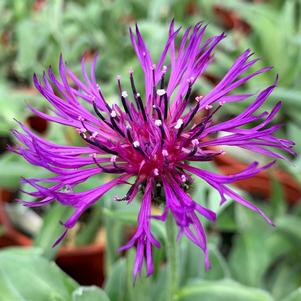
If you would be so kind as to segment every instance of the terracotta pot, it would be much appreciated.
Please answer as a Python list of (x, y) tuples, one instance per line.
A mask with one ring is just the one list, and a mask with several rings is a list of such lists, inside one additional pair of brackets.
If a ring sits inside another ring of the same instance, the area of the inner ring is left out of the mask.
[[(102, 241), (98, 243), (74, 248), (72, 247), (62, 247), (58, 252), (56, 262), (63, 270), (82, 285), (96, 285), (101, 286), (104, 279), (104, 261), (105, 245)], [(4, 229), (4, 234), (0, 236), (0, 248), (11, 247), (11, 246), (28, 247), (32, 245), (32, 241), (31, 239), (14, 228), (4, 207), (6, 203), (0, 201), (0, 225), (2, 225)]]
[[(264, 171), (251, 178), (235, 182), (234, 185), (252, 194), (262, 196), (260, 197), (269, 198), (271, 195), (271, 175), (268, 171)], [(288, 203), (293, 204), (297, 203), (301, 197), (301, 189), (298, 184), (291, 175), (284, 171), (279, 169), (274, 169), (274, 175), (283, 186), (285, 198)], [(228, 155), (223, 155), (215, 158), (215, 162), (219, 170), (225, 175), (230, 174), (236, 173), (246, 168), (247, 164), (243, 163)]]
[(105, 245), (100, 243), (96, 244), (74, 248), (69, 248), (63, 247), (59, 250), (57, 259), (56, 260), (57, 264), (68, 274), (82, 285), (96, 285), (101, 286), (104, 280), (104, 261)]
[(37, 0), (33, 3), (32, 10), (36, 12), (37, 12), (41, 11), (46, 4), (47, 4), (47, 0)]
[(224, 7), (219, 5), (215, 5), (214, 8), (214, 12), (224, 27), (229, 30), (236, 30), (240, 31), (244, 33), (249, 33), (251, 30), (250, 25), (243, 20), (237, 13)]
[(6, 203), (12, 200), (14, 193), (10, 190), (6, 188), (1, 188), (0, 186), (0, 204), (2, 203)]
[[(14, 246), (30, 246), (32, 242), (31, 243), (31, 239), (24, 235), (19, 232), (19, 231), (15, 230), (7, 214), (6, 215), (5, 204), (5, 203), (3, 199), (1, 196), (0, 203), (0, 224), (4, 229), (3, 228), (4, 232), (0, 237), (0, 246), (1, 248), (5, 247)], [(6, 190), (2, 189), (0, 190), (4, 191)], [(7, 198), (5, 201), (8, 201)]]
[(29, 116), (26, 120), (26, 122), (30, 127), (30, 128), (41, 134), (45, 134), (48, 128), (48, 124), (49, 125), (47, 120), (40, 118), (42, 117), (31, 115), (33, 116)]

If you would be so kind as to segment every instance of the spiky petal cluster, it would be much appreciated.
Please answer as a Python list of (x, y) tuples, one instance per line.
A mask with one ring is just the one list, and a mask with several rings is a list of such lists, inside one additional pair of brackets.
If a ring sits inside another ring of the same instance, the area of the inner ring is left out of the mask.
[[(184, 188), (193, 181), (192, 175), (199, 177), (219, 192), (222, 204), (230, 198), (259, 213), (270, 223), (272, 222), (257, 208), (227, 186), (235, 181), (248, 178), (271, 166), (273, 162), (260, 168), (256, 161), (240, 173), (228, 176), (221, 175), (193, 166), (195, 162), (212, 161), (215, 157), (223, 154), (222, 146), (233, 146), (276, 158), (283, 158), (275, 150), (279, 150), (292, 153), (292, 141), (276, 138), (273, 134), (280, 126), (269, 124), (281, 107), (279, 102), (270, 112), (256, 113), (276, 86), (276, 82), (259, 93), (254, 102), (237, 116), (221, 123), (215, 123), (215, 113), (228, 103), (244, 101), (251, 94), (238, 94), (233, 91), (255, 76), (270, 69), (264, 68), (252, 73), (245, 74), (256, 62), (249, 50), (242, 53), (222, 79), (208, 94), (191, 99), (192, 86), (204, 72), (212, 60), (214, 49), (224, 37), (224, 33), (204, 40), (205, 27), (199, 22), (194, 28), (186, 30), (177, 49), (174, 43), (180, 29), (175, 31), (172, 21), (166, 44), (158, 61), (155, 66), (137, 26), (134, 34), (130, 29), (130, 37), (138, 59), (144, 72), (145, 84), (145, 91), (137, 91), (135, 84), (133, 70), (128, 73), (132, 92), (123, 91), (119, 76), (117, 80), (120, 97), (120, 105), (116, 104), (111, 105), (105, 100), (94, 74), (97, 59), (92, 64), (90, 77), (86, 71), (83, 59), (82, 66), (83, 82), (76, 76), (60, 58), (59, 69), (60, 78), (56, 78), (50, 68), (40, 81), (34, 74), (34, 83), (37, 89), (53, 107), (50, 115), (31, 108), (34, 113), (47, 120), (75, 128), (86, 146), (63, 146), (47, 141), (33, 133), (22, 124), (23, 133), (13, 131), (20, 144), (12, 150), (21, 155), (29, 162), (53, 172), (54, 176), (50, 178), (23, 179), (35, 188), (35, 192), (29, 192), (38, 202), (23, 202), (27, 206), (40, 206), (56, 201), (75, 208), (74, 213), (64, 224), (66, 230), (57, 242), (61, 241), (67, 232), (76, 222), (84, 211), (97, 201), (108, 191), (117, 185), (132, 182), (128, 192), (124, 197), (115, 199), (132, 202), (142, 184), (144, 189), (135, 235), (121, 250), (137, 246), (136, 256), (133, 274), (135, 278), (141, 270), (145, 259), (148, 276), (153, 273), (152, 246), (159, 248), (160, 244), (151, 233), (151, 218), (156, 218), (164, 221), (168, 213), (173, 215), (179, 229), (179, 236), (185, 235), (204, 251), (206, 269), (209, 263), (205, 232), (199, 218), (202, 216), (213, 222), (216, 217), (215, 213), (193, 200)], [(99, 173), (116, 174), (115, 178), (107, 183), (81, 192), (74, 192), (72, 188)], [(164, 196), (162, 216), (151, 217), (152, 201), (158, 195)], [(90, 105), (90, 109), (85, 106), (80, 102)], [(198, 113), (198, 122), (195, 117)]]

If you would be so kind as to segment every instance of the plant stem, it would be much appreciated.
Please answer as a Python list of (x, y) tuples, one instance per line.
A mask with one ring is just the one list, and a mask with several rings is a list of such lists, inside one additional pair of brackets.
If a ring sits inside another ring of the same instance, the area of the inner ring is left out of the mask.
[(175, 301), (176, 299), (177, 290), (178, 286), (178, 274), (177, 259), (176, 238), (176, 231), (174, 221), (172, 216), (169, 212), (166, 223), (166, 231), (167, 237), (166, 244), (168, 263), (168, 301)]
[[(106, 249), (105, 260), (105, 264), (106, 278), (110, 275), (114, 261), (115, 261), (115, 254), (116, 250), (114, 242), (114, 222), (111, 217), (107, 216), (104, 216), (104, 220), (106, 235)], [(105, 207), (107, 208), (108, 206), (110, 210), (111, 209), (111, 205), (110, 204)]]

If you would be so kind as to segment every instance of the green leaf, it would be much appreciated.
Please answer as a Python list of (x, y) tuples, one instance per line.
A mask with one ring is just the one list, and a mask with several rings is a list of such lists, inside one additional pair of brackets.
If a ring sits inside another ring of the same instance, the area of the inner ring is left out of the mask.
[(46, 259), (38, 255), (34, 251), (31, 253), (27, 250), (8, 249), (0, 252), (0, 283), (1, 301), (66, 301), (71, 300), (71, 293), (79, 286), (73, 280), (57, 267), (55, 263), (47, 261)]
[(180, 242), (179, 263), (179, 268), (180, 280), (181, 284), (186, 284), (189, 279), (196, 278), (204, 279), (209, 280), (213, 280), (222, 279), (230, 276), (230, 272), (226, 262), (222, 255), (219, 251), (217, 247), (217, 242), (215, 243), (209, 240), (208, 243), (209, 258), (211, 263), (211, 269), (207, 272), (205, 271), (204, 262), (204, 255), (201, 249), (193, 244), (192, 242), (185, 237), (183, 237)]
[(127, 274), (126, 278), (127, 284), (126, 289), (124, 295), (126, 296), (125, 300), (137, 300), (150, 301), (154, 300), (152, 297), (152, 292), (153, 294), (154, 290), (151, 286), (151, 285), (154, 281), (155, 280), (151, 277), (146, 277), (146, 270), (144, 265), (142, 269), (141, 275), (138, 274), (135, 284), (133, 282), (133, 269), (135, 262), (135, 250), (132, 249), (127, 252), (127, 262), (126, 260), (127, 268)]
[(26, 175), (30, 175), (33, 177), (42, 177), (50, 173), (29, 164), (22, 157), (12, 153), (6, 153), (1, 157), (0, 164), (0, 170), (6, 172), (0, 172), (0, 179), (1, 187), (14, 188), (18, 187), (20, 181), (20, 177)]
[(273, 217), (277, 217), (282, 215), (285, 213), (286, 209), (286, 201), (285, 199), (283, 187), (281, 183), (277, 178), (272, 175), (271, 177), (272, 181), (272, 187), (271, 192), (272, 190), (271, 201), (271, 209), (273, 212)]
[(125, 259), (121, 259), (115, 263), (109, 276), (107, 277), (105, 285), (105, 291), (109, 297), (111, 301), (119, 301), (124, 300), (124, 295), (126, 288), (126, 263)]
[(231, 280), (213, 281), (201, 281), (197, 280), (186, 286), (179, 291), (178, 296), (178, 301), (194, 301), (198, 300), (205, 301), (264, 301), (271, 301), (273, 300), (269, 293), (262, 290), (243, 286)]
[(50, 259), (54, 257), (59, 247), (52, 248), (52, 245), (65, 229), (60, 225), (60, 221), (63, 221), (69, 217), (71, 213), (74, 209), (71, 207), (67, 207), (60, 204), (56, 202), (51, 205), (48, 209), (47, 213), (44, 215), (42, 227), (37, 236), (34, 240), (34, 246), (39, 247), (43, 250), (44, 256)]
[(291, 243), (283, 234), (278, 231), (278, 221), (276, 221), (277, 228), (272, 227), (264, 221), (261, 217), (256, 215), (248, 209), (238, 205), (235, 209), (236, 209), (239, 228), (242, 234), (237, 234), (234, 245), (229, 260), (229, 264), (234, 277), (242, 283), (247, 285), (256, 286), (261, 286), (261, 282), (262, 278), (271, 264), (280, 256), (285, 254), (291, 250)]
[(300, 301), (301, 299), (301, 288), (298, 289), (282, 300), (283, 301)]
[(109, 299), (106, 293), (101, 289), (95, 286), (85, 287), (86, 286), (81, 286), (74, 291), (72, 295), (72, 301), (109, 301)]
[(266, 283), (266, 287), (271, 293), (275, 299), (279, 300), (287, 296), (292, 292), (296, 290), (300, 285), (300, 277), (301, 267), (298, 260), (299, 256), (299, 250), (300, 249), (296, 250), (297, 254), (296, 256), (288, 255), (280, 261), (276, 263), (275, 267), (269, 271), (268, 276)]
[(279, 217), (276, 221), (277, 228), (282, 232), (287, 235), (288, 235), (292, 238), (295, 243), (300, 244), (301, 244), (301, 234), (300, 230), (301, 226), (301, 222), (300, 217), (295, 216), (291, 215), (286, 215)]
[(99, 203), (96, 203), (92, 208), (91, 214), (88, 220), (84, 223), (83, 228), (84, 229), (81, 229), (77, 235), (76, 240), (76, 245), (86, 245), (90, 244), (94, 242), (97, 234), (98, 234), (98, 230), (101, 224), (102, 210), (102, 208)]
[(234, 277), (242, 283), (253, 286), (260, 286), (261, 280), (269, 263), (270, 256), (266, 247), (265, 241), (269, 237), (265, 231), (261, 233), (256, 231), (249, 231), (242, 234), (237, 237), (235, 243), (233, 251), (231, 253), (229, 263)]

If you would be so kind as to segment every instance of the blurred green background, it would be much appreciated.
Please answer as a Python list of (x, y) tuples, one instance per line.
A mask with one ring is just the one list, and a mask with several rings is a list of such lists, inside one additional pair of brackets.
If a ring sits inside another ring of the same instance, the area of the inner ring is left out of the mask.
[[(134, 288), (131, 282), (131, 265), (133, 253), (121, 258), (116, 249), (125, 239), (127, 229), (134, 225), (139, 204), (134, 204), (129, 208), (122, 204), (113, 204), (112, 199), (115, 193), (122, 195), (121, 191), (113, 192), (86, 215), (64, 244), (70, 247), (77, 248), (101, 242), (105, 244), (107, 249), (104, 267), (100, 267), (105, 273), (104, 291), (94, 287), (84, 289), (52, 264), (52, 260), (59, 257), (59, 248), (51, 249), (51, 244), (63, 230), (58, 221), (66, 219), (71, 210), (56, 205), (38, 211), (22, 207), (13, 200), (18, 197), (29, 201), (28, 197), (20, 192), (20, 177), (47, 176), (47, 172), (30, 165), (24, 160), (6, 151), (6, 145), (14, 143), (10, 130), (16, 126), (15, 118), (29, 125), (33, 130), (58, 143), (80, 143), (76, 133), (69, 129), (47, 123), (33, 115), (27, 107), (28, 103), (47, 111), (47, 102), (37, 94), (32, 85), (32, 76), (34, 72), (40, 75), (50, 64), (57, 73), (60, 52), (74, 72), (80, 75), (80, 58), (85, 54), (88, 66), (94, 53), (100, 52), (96, 75), (106, 97), (110, 102), (117, 101), (116, 75), (120, 74), (123, 79), (127, 80), (128, 69), (132, 66), (138, 74), (138, 85), (143, 86), (142, 74), (130, 43), (128, 28), (137, 22), (154, 59), (158, 58), (165, 42), (169, 24), (173, 16), (177, 25), (185, 28), (201, 20), (208, 24), (207, 36), (223, 32), (227, 33), (227, 39), (216, 49), (214, 62), (196, 85), (196, 93), (204, 94), (219, 80), (241, 52), (249, 47), (260, 59), (255, 68), (272, 65), (273, 70), (244, 85), (243, 90), (257, 92), (274, 81), (276, 74), (280, 76), (279, 85), (263, 109), (269, 109), (281, 99), (284, 105), (276, 120), (284, 125), (279, 135), (295, 141), (297, 154), (301, 149), (301, 0), (244, 1), (240, 0), (219, 1), (215, 0), (155, 0), (151, 1), (135, 0), (0, 0), (0, 7), (0, 223), (0, 245), (4, 249), (0, 253), (0, 301), (35, 300), (39, 301), (72, 300), (166, 300), (166, 251), (164, 247), (165, 229), (160, 223), (154, 223), (154, 232), (163, 242), (163, 248), (155, 253), (157, 271), (152, 278), (140, 278)], [(178, 270), (179, 290), (177, 300), (301, 301), (301, 191), (301, 160), (299, 155), (284, 162), (278, 162), (277, 168), (268, 174), (236, 187), (241, 193), (261, 207), (276, 224), (276, 228), (272, 228), (253, 213), (231, 202), (218, 209), (218, 193), (197, 181), (192, 192), (194, 198), (220, 213), (216, 225), (206, 224), (212, 268), (208, 273), (204, 272), (202, 253), (184, 239), (179, 246), (178, 255), (180, 259)], [(213, 170), (232, 171), (236, 162), (241, 167), (250, 160), (250, 154), (229, 152), (230, 161), (206, 166)], [(241, 111), (248, 103), (227, 104), (219, 116), (221, 120)], [(95, 281), (83, 281), (58, 262), (62, 269), (70, 274), (81, 284), (101, 284), (103, 275)], [(85, 189), (98, 184), (104, 178), (96, 177), (81, 187)], [(31, 286), (24, 281), (28, 272), (40, 284)], [(22, 246), (32, 244), (36, 248), (5, 250), (8, 246)], [(26, 240), (16, 239), (16, 232)], [(254, 156), (251, 160), (262, 160)], [(15, 272), (22, 266), (20, 273)]]

